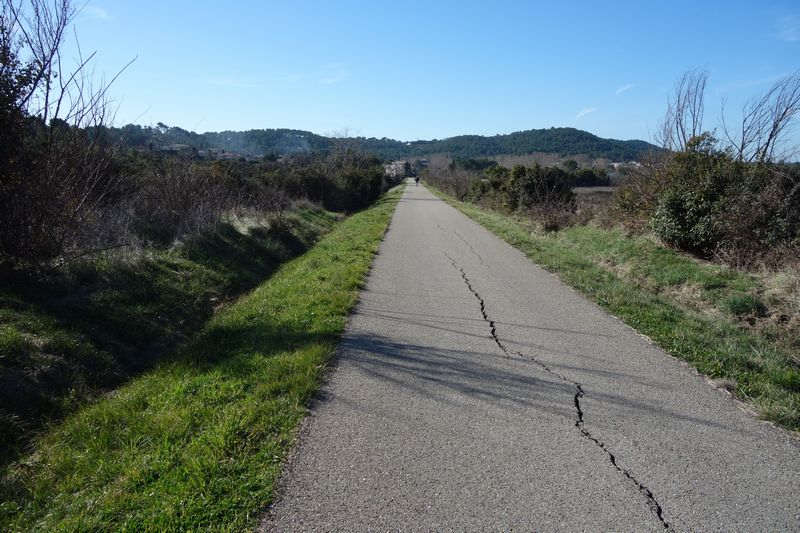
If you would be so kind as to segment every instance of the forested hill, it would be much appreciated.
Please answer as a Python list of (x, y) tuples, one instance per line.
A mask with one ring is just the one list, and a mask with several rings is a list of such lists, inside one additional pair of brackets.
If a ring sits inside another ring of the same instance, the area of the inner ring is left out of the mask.
[(536, 152), (556, 153), (563, 155), (586, 154), (593, 157), (604, 157), (615, 161), (632, 160), (639, 158), (645, 152), (656, 149), (654, 145), (638, 140), (625, 141), (600, 138), (588, 132), (572, 128), (548, 128), (522, 131), (504, 135), (487, 136), (469, 135), (458, 136), (440, 140), (424, 141), (415, 141), (406, 143), (385, 139), (360, 139), (364, 149), (393, 158), (400, 158), (410, 156), (421, 156), (437, 153), (448, 153), (455, 157), (466, 158), (482, 157), (501, 154), (521, 155)]
[(504, 135), (487, 136), (465, 135), (438, 140), (405, 142), (392, 139), (358, 137), (343, 139), (335, 139), (300, 130), (280, 129), (265, 129), (236, 132), (232, 131), (197, 133), (159, 123), (158, 127), (144, 127), (136, 125), (129, 125), (111, 130), (125, 145), (139, 147), (151, 147), (159, 149), (187, 147), (198, 150), (220, 150), (253, 157), (324, 151), (331, 149), (337, 142), (345, 142), (352, 146), (387, 159), (399, 159), (411, 157), (422, 157), (437, 153), (447, 153), (455, 157), (470, 158), (504, 154), (522, 155), (537, 152), (557, 153), (564, 156), (582, 154), (618, 161), (635, 160), (648, 151), (656, 149), (655, 145), (639, 140), (625, 141), (601, 138), (588, 132), (572, 128), (555, 128), (527, 130)]

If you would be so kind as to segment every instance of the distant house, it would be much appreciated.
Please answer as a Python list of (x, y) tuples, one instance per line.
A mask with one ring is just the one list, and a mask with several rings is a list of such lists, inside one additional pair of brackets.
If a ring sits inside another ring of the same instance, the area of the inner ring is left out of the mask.
[(398, 179), (408, 177), (413, 175), (413, 171), (410, 162), (403, 160), (396, 160), (384, 165), (384, 170), (387, 177)]

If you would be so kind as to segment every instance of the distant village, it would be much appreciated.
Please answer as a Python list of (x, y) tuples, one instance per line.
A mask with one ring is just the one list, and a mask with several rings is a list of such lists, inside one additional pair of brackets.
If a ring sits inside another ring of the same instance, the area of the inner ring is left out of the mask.
[(393, 161), (384, 165), (384, 170), (387, 177), (399, 179), (399, 178), (403, 178), (416, 176), (419, 172), (428, 167), (429, 161), (426, 159), (417, 159), (412, 161), (404, 160), (399, 160)]

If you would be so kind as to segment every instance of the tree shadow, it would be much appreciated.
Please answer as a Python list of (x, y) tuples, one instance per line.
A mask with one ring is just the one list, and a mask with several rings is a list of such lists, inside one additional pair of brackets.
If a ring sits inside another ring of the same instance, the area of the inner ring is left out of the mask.
[(0, 326), (18, 331), (21, 339), (17, 346), (0, 345), (0, 421), (3, 425), (3, 434), (0, 438), (0, 467), (27, 450), (32, 438), (47, 425), (53, 423), (104, 392), (117, 387), (162, 361), (168, 360), (208, 322), (217, 307), (268, 279), (287, 260), (300, 255), (312, 246), (326, 226), (324, 220), (315, 220), (314, 230), (309, 222), (289, 218), (282, 224), (243, 233), (224, 223), (191, 239), (178, 251), (158, 253), (135, 262), (115, 261), (94, 261), (45, 275), (36, 275), (29, 272), (12, 272), (0, 281)]
[[(469, 404), (471, 409), (492, 408), (492, 416), (498, 416), (496, 407), (508, 408), (507, 421), (518, 424), (520, 409), (530, 409), (563, 417), (566, 425), (574, 425), (577, 414), (574, 407), (575, 384), (566, 382), (547, 372), (534, 360), (506, 356), (499, 353), (450, 349), (410, 343), (400, 343), (384, 337), (360, 333), (349, 333), (343, 338), (337, 352), (337, 364), (355, 367), (363, 375), (386, 384), (386, 390), (398, 388), (434, 402), (452, 406)], [(719, 429), (738, 434), (747, 433), (740, 428), (731, 428), (715, 419), (698, 416), (620, 394), (593, 390), (590, 383), (583, 385), (586, 397), (608, 406), (607, 412), (632, 412), (652, 418), (655, 425), (663, 418)], [(604, 377), (616, 377), (623, 383), (632, 377), (624, 373), (559, 365), (583, 374), (598, 374)], [(336, 388), (326, 386), (318, 400), (327, 401), (338, 400)], [(370, 411), (373, 406), (353, 404), (354, 408)], [(591, 412), (583, 413), (591, 421)]]

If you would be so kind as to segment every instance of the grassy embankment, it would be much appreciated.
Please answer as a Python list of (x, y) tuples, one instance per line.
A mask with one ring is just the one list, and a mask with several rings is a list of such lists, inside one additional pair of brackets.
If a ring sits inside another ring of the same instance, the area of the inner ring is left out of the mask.
[(0, 466), (24, 452), (31, 438), (43, 428), (156, 364), (202, 328), (217, 308), (261, 282), (285, 262), (305, 251), (333, 226), (338, 216), (312, 206), (303, 206), (286, 213), (281, 218), (236, 220), (189, 238), (185, 243), (168, 250), (147, 248), (128, 254), (89, 258), (49, 272), (14, 270), (2, 272), (0, 287), (0, 423), (3, 429), (0, 439)]
[(0, 527), (3, 531), (106, 530), (141, 531), (198, 530), (241, 530), (252, 525), (271, 498), (283, 459), (292, 442), (295, 429), (319, 383), (324, 367), (333, 351), (399, 197), (399, 189), (388, 193), (378, 204), (343, 221), (307, 253), (281, 267), (267, 282), (214, 316), (195, 339), (182, 348), (175, 357), (117, 389), (113, 394), (77, 412), (38, 440), (34, 452), (11, 465), (3, 479)]
[(645, 237), (628, 237), (620, 231), (588, 226), (575, 226), (555, 232), (542, 232), (530, 221), (481, 208), (469, 203), (463, 203), (436, 191), (446, 201), (523, 252), (536, 263), (559, 275), (563, 281), (582, 292), (628, 324), (649, 337), (668, 352), (688, 362), (742, 399), (754, 405), (763, 417), (792, 430), (800, 430), (800, 360), (796, 357), (800, 342), (795, 330), (782, 324), (785, 320), (796, 321), (798, 316), (775, 315), (770, 306), (786, 309), (788, 304), (763, 297), (769, 292), (755, 276), (699, 261), (666, 248)]

